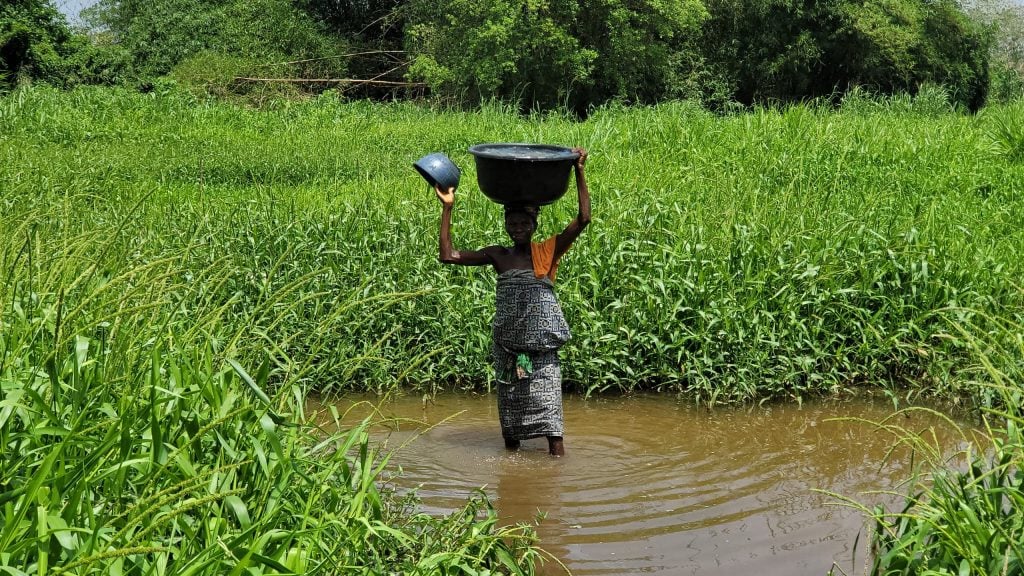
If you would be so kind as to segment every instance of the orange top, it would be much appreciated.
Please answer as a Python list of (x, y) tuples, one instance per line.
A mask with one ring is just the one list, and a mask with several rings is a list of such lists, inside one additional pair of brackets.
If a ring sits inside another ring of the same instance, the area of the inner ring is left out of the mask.
[(542, 242), (538, 243), (532, 243), (531, 254), (535, 277), (542, 278), (548, 275), (553, 283), (555, 281), (559, 262), (554, 258), (555, 254), (556, 236), (552, 236)]

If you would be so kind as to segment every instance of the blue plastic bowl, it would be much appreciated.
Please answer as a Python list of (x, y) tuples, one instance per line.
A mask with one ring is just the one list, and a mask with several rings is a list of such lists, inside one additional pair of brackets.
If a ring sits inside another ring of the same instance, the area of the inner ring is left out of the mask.
[(415, 162), (413, 166), (431, 186), (437, 185), (445, 190), (458, 187), (460, 176), (460, 169), (443, 153), (437, 152), (426, 155)]

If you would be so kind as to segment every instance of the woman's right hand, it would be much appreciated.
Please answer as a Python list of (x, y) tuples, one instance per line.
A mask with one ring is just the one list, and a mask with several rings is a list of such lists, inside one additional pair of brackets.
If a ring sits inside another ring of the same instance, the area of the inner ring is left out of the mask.
[(455, 188), (450, 186), (447, 190), (443, 190), (440, 186), (435, 184), (435, 191), (437, 196), (439, 200), (443, 206), (452, 206), (454, 202), (454, 198)]

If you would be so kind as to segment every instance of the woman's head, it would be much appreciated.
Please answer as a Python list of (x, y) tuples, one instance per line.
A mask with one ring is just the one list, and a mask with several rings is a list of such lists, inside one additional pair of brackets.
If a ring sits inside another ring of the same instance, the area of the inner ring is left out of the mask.
[(539, 213), (539, 208), (534, 206), (506, 206), (504, 212), (505, 228), (511, 240), (517, 244), (528, 243), (532, 238), (533, 234), (537, 228), (537, 221)]

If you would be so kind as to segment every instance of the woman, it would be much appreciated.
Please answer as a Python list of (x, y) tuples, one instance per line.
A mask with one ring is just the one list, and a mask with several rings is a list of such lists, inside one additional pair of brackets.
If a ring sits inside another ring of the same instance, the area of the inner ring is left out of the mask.
[(578, 196), (578, 215), (562, 232), (540, 243), (533, 243), (532, 238), (537, 226), (538, 207), (529, 206), (505, 206), (505, 229), (513, 243), (512, 247), (490, 246), (474, 251), (454, 250), (450, 235), (454, 188), (444, 189), (434, 186), (442, 207), (439, 256), (441, 263), (471, 266), (491, 265), (498, 275), (492, 351), (499, 398), (499, 417), (506, 448), (518, 449), (521, 439), (547, 437), (550, 455), (564, 456), (561, 375), (557, 349), (569, 339), (569, 331), (553, 291), (559, 260), (591, 220), (590, 199), (584, 173), (587, 151), (575, 147), (579, 157), (574, 167)]

